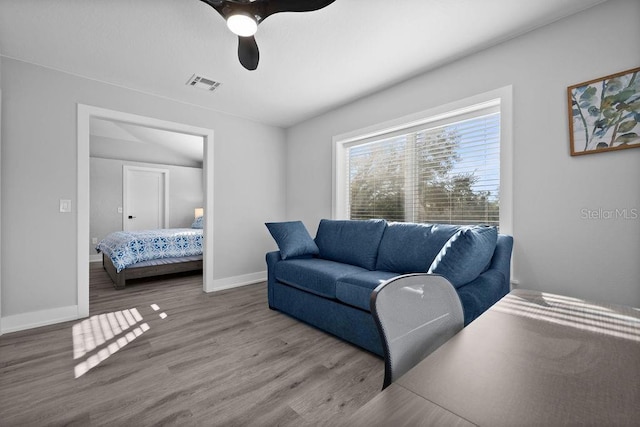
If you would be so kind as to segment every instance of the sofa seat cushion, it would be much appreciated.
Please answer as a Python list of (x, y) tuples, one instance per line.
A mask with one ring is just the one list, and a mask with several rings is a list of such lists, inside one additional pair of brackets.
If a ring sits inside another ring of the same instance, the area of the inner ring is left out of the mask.
[(399, 275), (395, 272), (379, 271), (367, 271), (350, 275), (339, 279), (336, 285), (336, 297), (339, 301), (364, 310), (370, 312), (370, 300), (372, 292), (375, 288), (384, 282)]
[(387, 224), (385, 220), (332, 220), (322, 219), (319, 225), (315, 241), (319, 249), (319, 257), (325, 259), (354, 265), (371, 270), (375, 269), (379, 245)]
[(275, 277), (278, 281), (321, 296), (336, 299), (336, 283), (340, 278), (357, 273), (366, 272), (367, 270), (357, 266), (316, 258), (311, 258), (305, 259), (301, 258), (299, 259), (291, 259), (284, 261), (279, 261), (275, 266)]
[(461, 227), (455, 225), (435, 224), (421, 224), (396, 222), (388, 224), (381, 241), (377, 261), (376, 270), (393, 271), (401, 274), (412, 273), (425, 273), (442, 248), (447, 242)]

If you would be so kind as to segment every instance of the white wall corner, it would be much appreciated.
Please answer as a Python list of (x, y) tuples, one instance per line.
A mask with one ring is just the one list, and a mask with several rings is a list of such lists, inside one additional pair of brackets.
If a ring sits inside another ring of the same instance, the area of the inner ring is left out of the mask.
[(259, 272), (236, 276), (229, 277), (221, 279), (217, 279), (213, 281), (213, 289), (207, 289), (206, 292), (212, 292), (229, 289), (262, 282), (266, 282), (267, 278), (267, 271)]

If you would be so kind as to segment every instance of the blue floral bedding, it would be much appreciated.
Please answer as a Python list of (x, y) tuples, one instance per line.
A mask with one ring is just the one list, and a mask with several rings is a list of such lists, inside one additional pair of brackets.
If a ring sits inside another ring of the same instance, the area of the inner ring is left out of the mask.
[(97, 253), (103, 252), (111, 259), (118, 272), (131, 265), (144, 261), (156, 259), (201, 255), (203, 246), (203, 229), (181, 228), (177, 229), (166, 229), (135, 231), (120, 231), (111, 233), (96, 246)]

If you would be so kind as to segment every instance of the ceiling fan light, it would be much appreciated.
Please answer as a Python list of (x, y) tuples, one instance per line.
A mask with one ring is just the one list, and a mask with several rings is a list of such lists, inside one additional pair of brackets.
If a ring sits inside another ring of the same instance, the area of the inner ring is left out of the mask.
[(246, 37), (252, 36), (256, 33), (257, 29), (257, 23), (255, 19), (249, 15), (237, 13), (228, 17), (226, 22), (229, 29), (235, 34), (239, 36)]

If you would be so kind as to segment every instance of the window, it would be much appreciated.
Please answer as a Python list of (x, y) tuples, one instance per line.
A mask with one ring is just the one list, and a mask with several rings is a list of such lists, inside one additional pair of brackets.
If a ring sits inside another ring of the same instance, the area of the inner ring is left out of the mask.
[(356, 219), (382, 218), (392, 221), (463, 224), (480, 224), (501, 225), (501, 134), (501, 100), (498, 98), (465, 107), (395, 123), (380, 130), (361, 131), (350, 136), (336, 137), (336, 165), (335, 198), (337, 217)]

